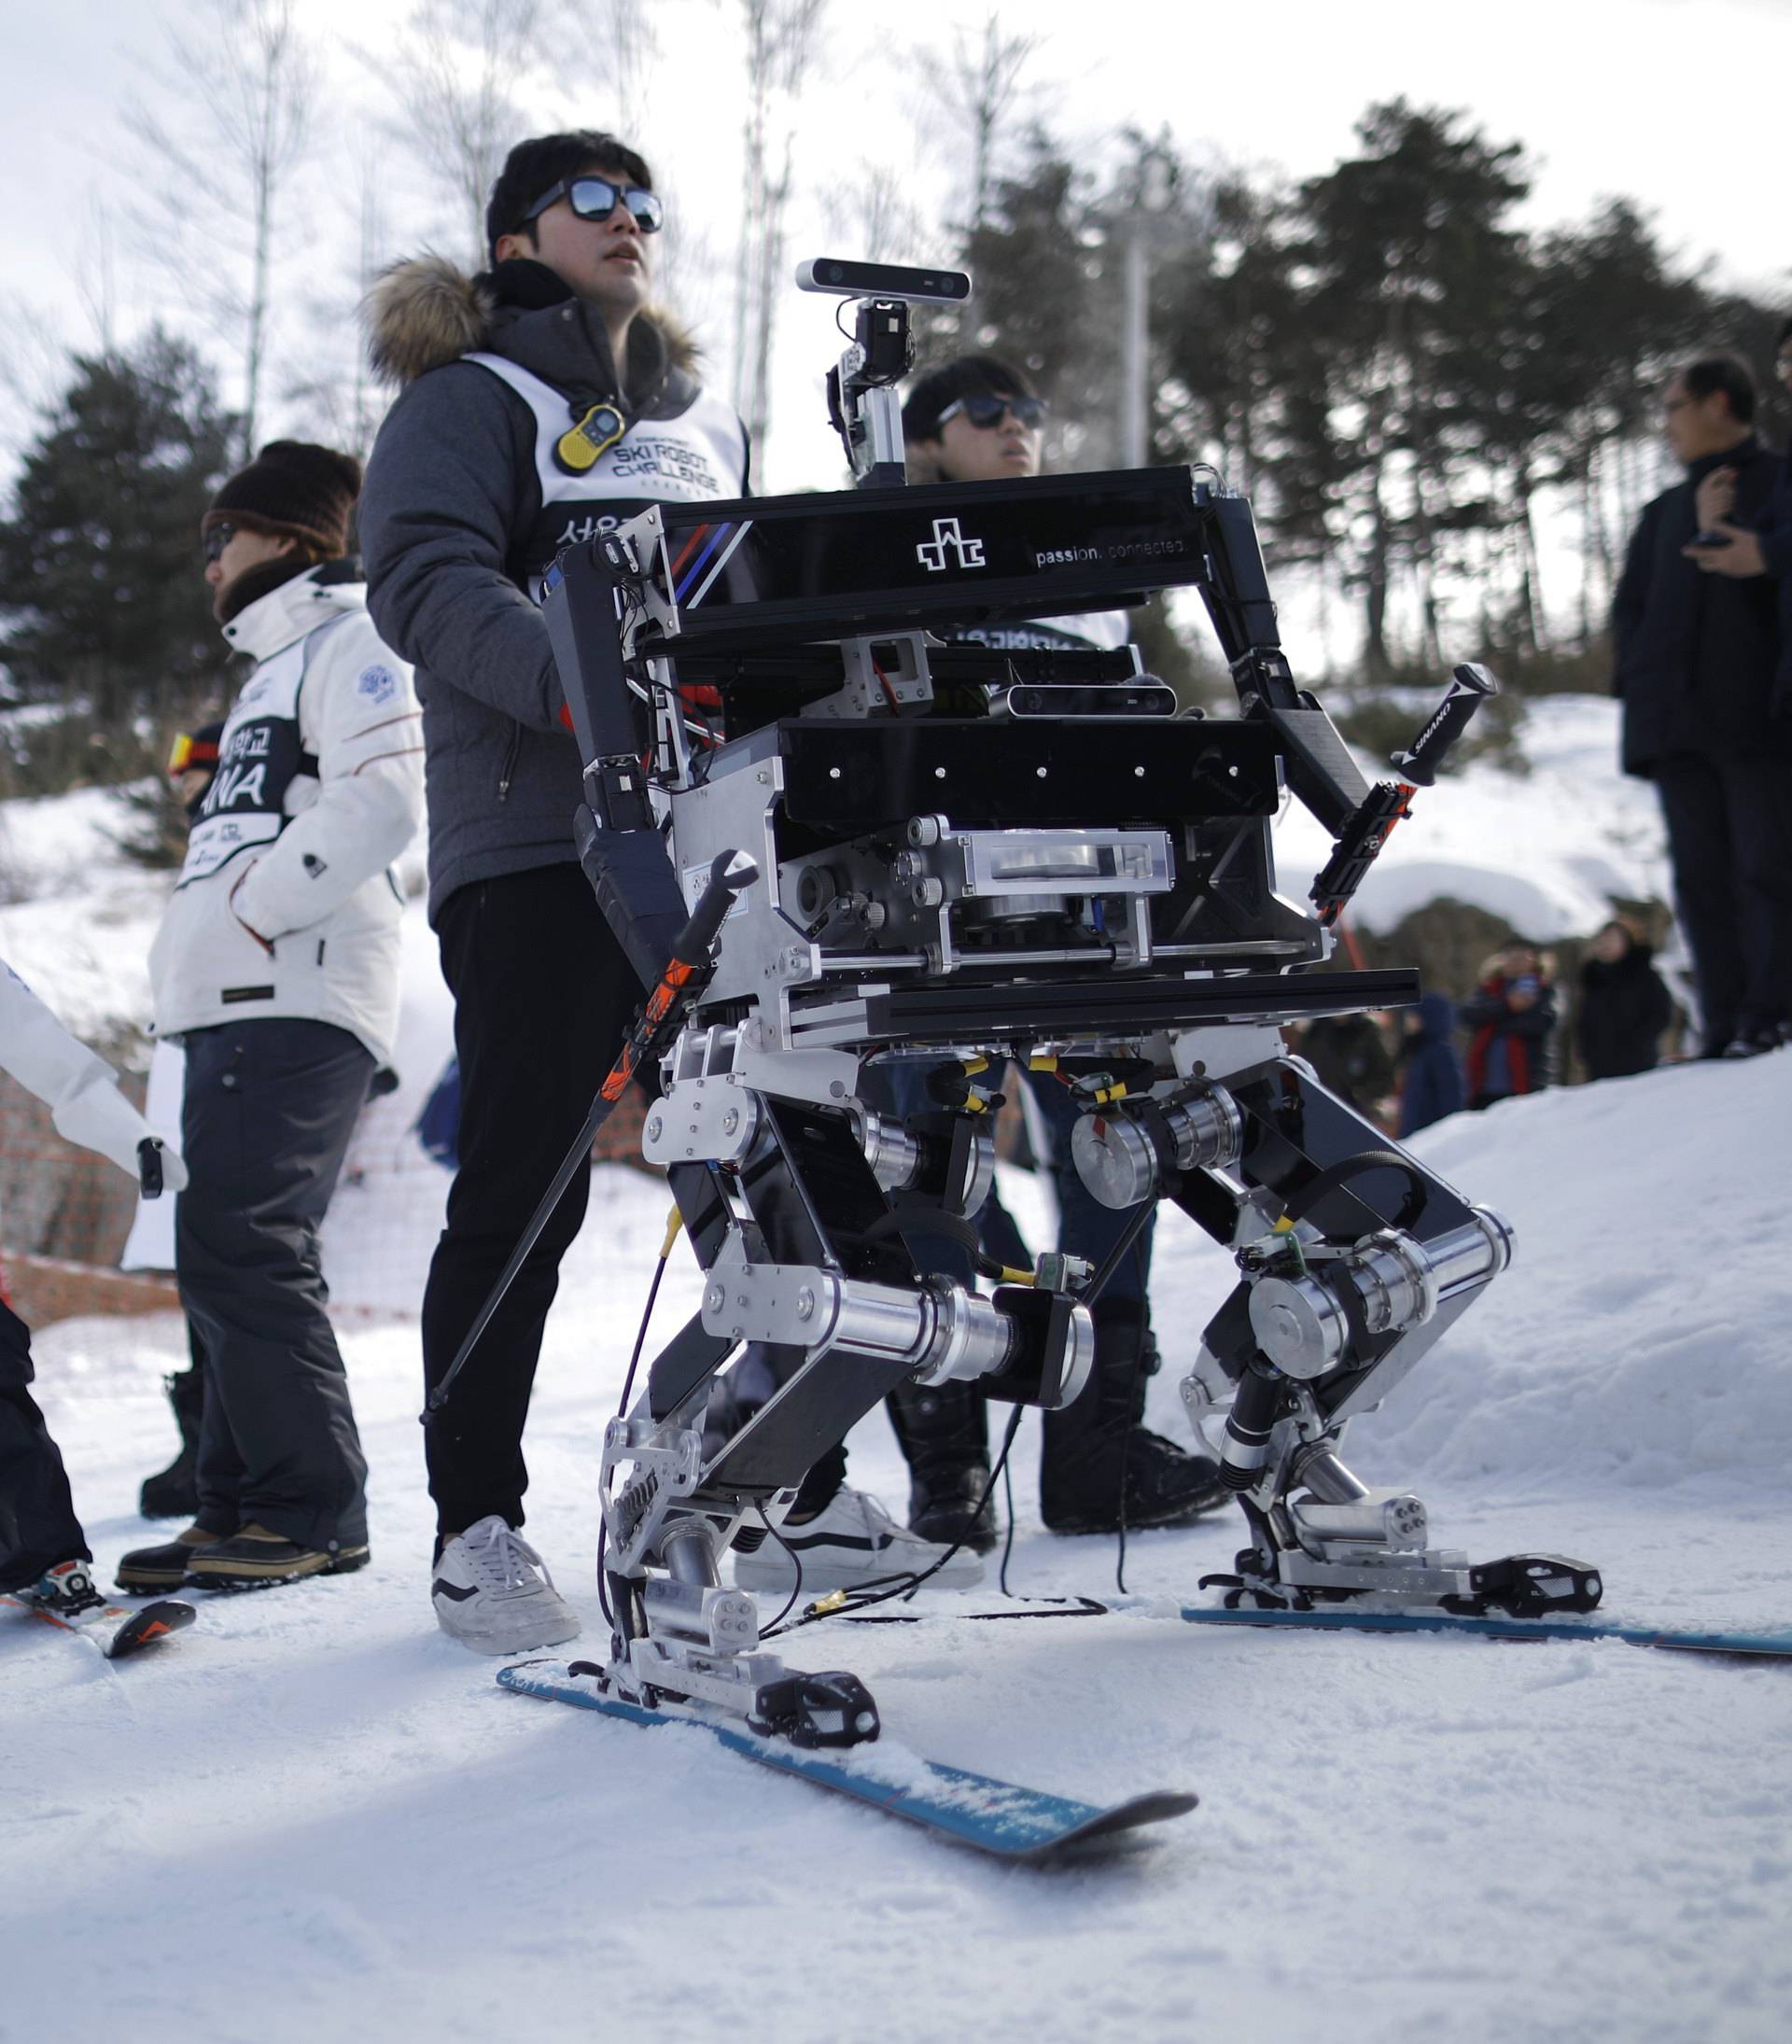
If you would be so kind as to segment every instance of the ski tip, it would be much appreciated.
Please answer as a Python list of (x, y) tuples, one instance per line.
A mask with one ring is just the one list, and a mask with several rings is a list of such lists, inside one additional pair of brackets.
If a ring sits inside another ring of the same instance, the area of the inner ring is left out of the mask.
[(191, 1625), (197, 1615), (194, 1605), (180, 1600), (160, 1600), (139, 1608), (120, 1626), (103, 1648), (106, 1659), (115, 1659), (127, 1657)]

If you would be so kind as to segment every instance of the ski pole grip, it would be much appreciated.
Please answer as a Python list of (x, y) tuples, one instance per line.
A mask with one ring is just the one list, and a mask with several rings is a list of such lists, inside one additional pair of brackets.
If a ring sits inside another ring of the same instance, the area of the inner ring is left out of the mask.
[(1499, 682), (1488, 667), (1477, 664), (1464, 664), (1455, 667), (1449, 691), (1407, 750), (1392, 755), (1392, 761), (1405, 781), (1414, 786), (1432, 786), (1447, 754), (1484, 702), (1501, 692)]
[(703, 893), (673, 946), (673, 961), (693, 969), (707, 965), (718, 933), (737, 895), (758, 877), (758, 865), (744, 853), (729, 850), (716, 855)]

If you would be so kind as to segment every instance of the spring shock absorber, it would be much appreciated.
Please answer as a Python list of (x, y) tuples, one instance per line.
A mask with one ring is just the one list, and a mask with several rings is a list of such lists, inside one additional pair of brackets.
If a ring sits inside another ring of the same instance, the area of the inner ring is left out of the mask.
[(1282, 1379), (1280, 1373), (1261, 1362), (1253, 1362), (1239, 1379), (1234, 1402), (1224, 1430), (1220, 1457), (1221, 1478), (1228, 1489), (1241, 1491), (1249, 1489), (1259, 1479), (1269, 1458), (1271, 1432), (1276, 1415)]

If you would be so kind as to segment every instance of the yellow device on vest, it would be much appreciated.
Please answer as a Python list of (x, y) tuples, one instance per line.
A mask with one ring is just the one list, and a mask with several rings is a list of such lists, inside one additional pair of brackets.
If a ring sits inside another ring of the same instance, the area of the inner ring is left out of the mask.
[(604, 454), (624, 435), (629, 423), (615, 404), (602, 401), (590, 407), (571, 428), (555, 442), (555, 460), (569, 473), (580, 474), (589, 470)]

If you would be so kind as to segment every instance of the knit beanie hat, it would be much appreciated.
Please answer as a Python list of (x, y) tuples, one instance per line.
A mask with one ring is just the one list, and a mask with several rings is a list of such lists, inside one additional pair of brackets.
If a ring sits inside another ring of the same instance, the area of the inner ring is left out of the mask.
[(314, 443), (280, 440), (265, 445), (252, 462), (223, 483), (202, 521), (201, 537), (220, 524), (231, 524), (275, 536), (290, 536), (307, 542), (324, 559), (340, 558), (347, 553), (350, 513), (361, 488), (361, 468), (354, 457)]

